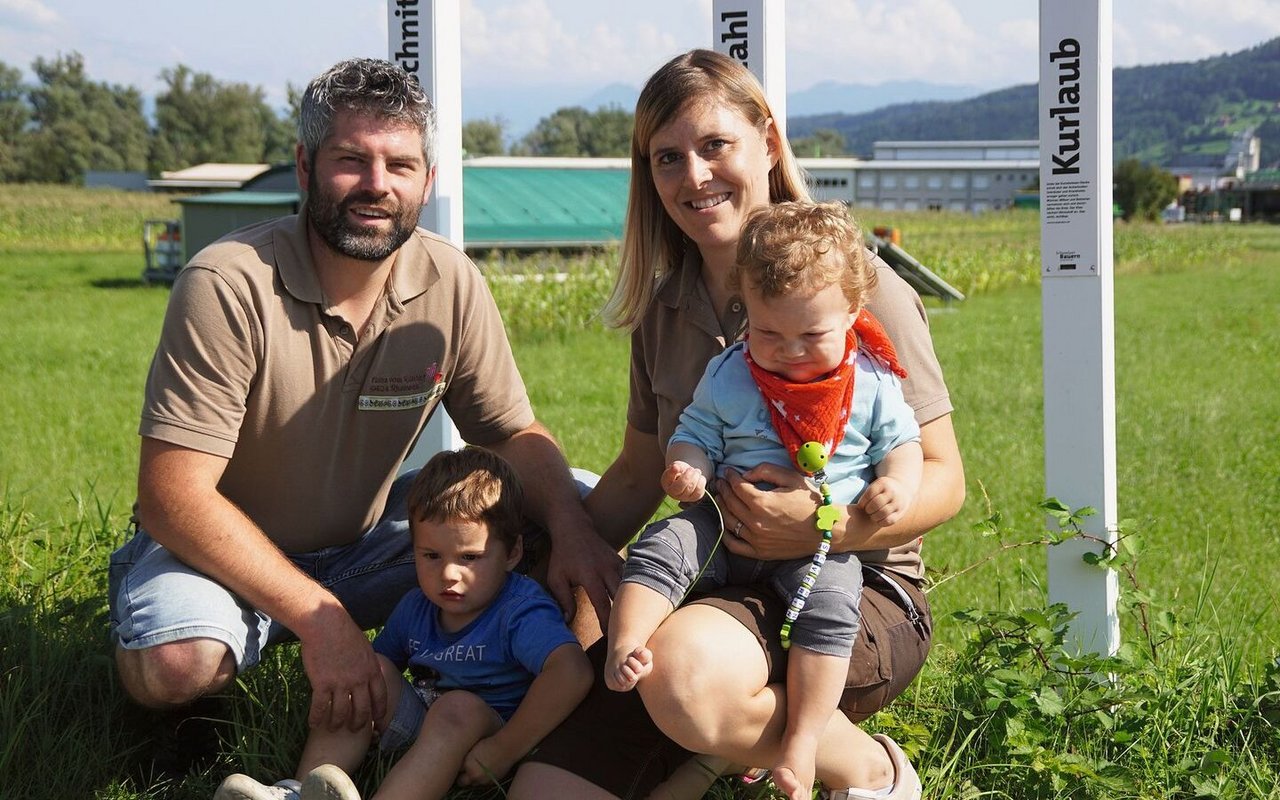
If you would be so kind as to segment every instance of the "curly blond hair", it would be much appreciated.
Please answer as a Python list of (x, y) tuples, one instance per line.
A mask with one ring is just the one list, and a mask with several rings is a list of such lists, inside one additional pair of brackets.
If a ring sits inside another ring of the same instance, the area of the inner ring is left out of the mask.
[(861, 230), (841, 202), (792, 201), (773, 204), (753, 212), (744, 224), (736, 253), (736, 263), (729, 275), (729, 284), (741, 289), (745, 283), (766, 297), (777, 297), (797, 291), (817, 290), (838, 282), (852, 309), (862, 307), (876, 280), (875, 270), (868, 259)]

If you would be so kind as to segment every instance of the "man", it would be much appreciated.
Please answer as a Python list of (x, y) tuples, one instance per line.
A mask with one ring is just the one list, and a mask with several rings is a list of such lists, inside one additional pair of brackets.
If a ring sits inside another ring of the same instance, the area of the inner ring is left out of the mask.
[(474, 265), (448, 241), (415, 227), (435, 175), (433, 107), (415, 80), (390, 62), (354, 58), (314, 79), (303, 94), (296, 172), (306, 197), (300, 214), (245, 228), (199, 252), (176, 281), (145, 389), (135, 537), (112, 556), (110, 588), (112, 631), (122, 684), (135, 701), (154, 708), (176, 708), (224, 687), (258, 660), (262, 646), (296, 635), (313, 692), (310, 724), (358, 729), (384, 713), (385, 689), (365, 629), (380, 624), (415, 579), (403, 494), (409, 482), (394, 475), (434, 408), (443, 401), (466, 441), (492, 449), (513, 463), (527, 487), (527, 512), (549, 531), (552, 549), (547, 586), (569, 615), (579, 586), (603, 620), (618, 574), (618, 558), (593, 531), (556, 442), (535, 419), (493, 301)]

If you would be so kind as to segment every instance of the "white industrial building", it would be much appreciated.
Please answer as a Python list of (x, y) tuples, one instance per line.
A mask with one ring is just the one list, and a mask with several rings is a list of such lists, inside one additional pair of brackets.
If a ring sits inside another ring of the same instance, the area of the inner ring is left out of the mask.
[(980, 212), (1011, 207), (1019, 193), (1037, 186), (1039, 165), (1039, 144), (1037, 140), (1010, 140), (1006, 141), (886, 141), (874, 143), (874, 159), (840, 158), (801, 158), (800, 164), (812, 178), (815, 197), (824, 200), (838, 200), (854, 205), (885, 210), (945, 210), (961, 212)]

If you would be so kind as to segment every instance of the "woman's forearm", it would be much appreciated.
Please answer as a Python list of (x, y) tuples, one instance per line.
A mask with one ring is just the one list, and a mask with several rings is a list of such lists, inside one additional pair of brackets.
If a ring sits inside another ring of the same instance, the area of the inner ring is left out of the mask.
[(601, 477), (600, 481), (584, 499), (584, 505), (600, 536), (613, 547), (620, 550), (650, 518), (664, 497), (659, 480), (665, 465), (656, 436), (639, 432), (627, 426), (622, 451)]

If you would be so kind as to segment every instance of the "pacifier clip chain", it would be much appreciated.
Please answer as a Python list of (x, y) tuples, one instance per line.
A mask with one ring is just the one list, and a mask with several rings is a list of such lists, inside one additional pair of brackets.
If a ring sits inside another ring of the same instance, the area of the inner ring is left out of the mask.
[(811, 441), (801, 445), (796, 454), (797, 465), (817, 482), (822, 501), (817, 510), (815, 526), (821, 535), (821, 539), (807, 572), (793, 596), (780, 632), (781, 644), (785, 651), (791, 647), (790, 630), (804, 607), (830, 551), (833, 538), (832, 528), (839, 516), (839, 509), (833, 505), (825, 471), (828, 455), (824, 446), (817, 442)]

